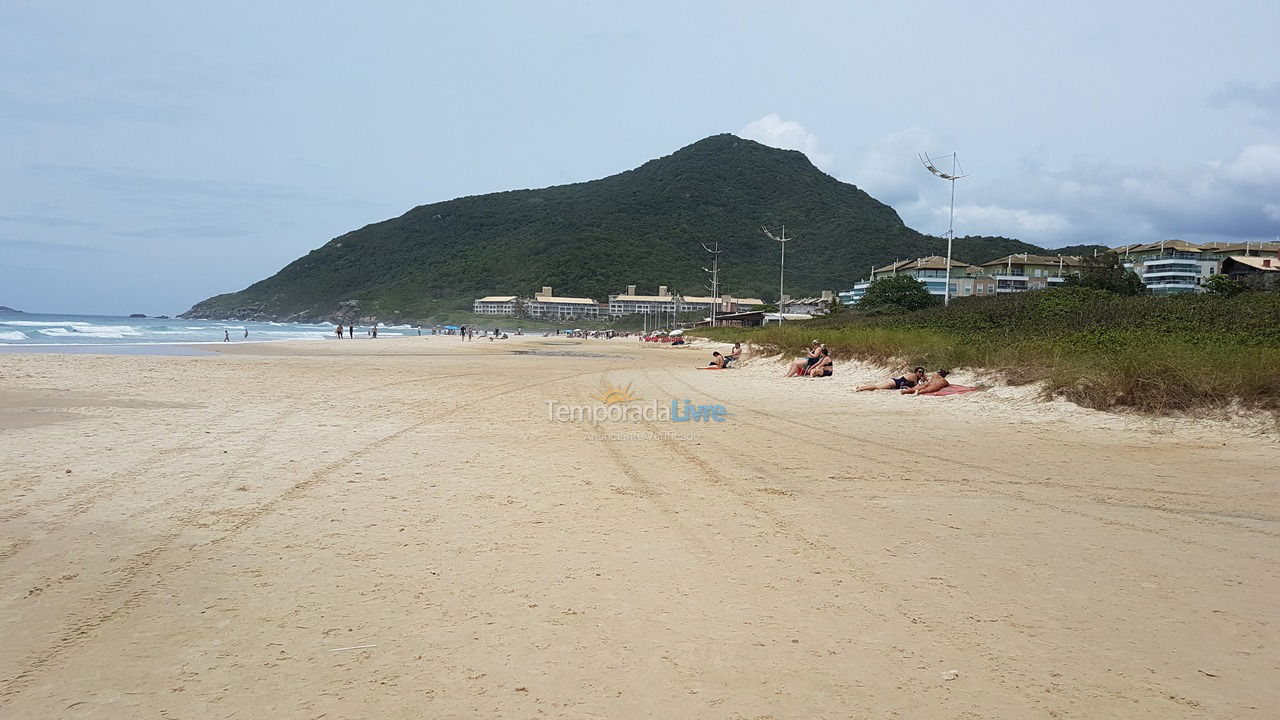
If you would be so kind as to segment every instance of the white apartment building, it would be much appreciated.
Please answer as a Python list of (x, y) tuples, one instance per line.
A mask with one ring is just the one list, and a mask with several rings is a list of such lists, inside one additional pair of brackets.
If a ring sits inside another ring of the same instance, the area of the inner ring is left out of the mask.
[(515, 315), (518, 300), (517, 296), (488, 296), (483, 298), (476, 299), (473, 303), (473, 313), (478, 315), (511, 316)]
[(660, 286), (656, 295), (640, 295), (636, 293), (636, 285), (628, 285), (625, 293), (608, 296), (608, 313), (613, 316), (633, 314), (649, 314), (678, 312), (677, 298), (668, 292), (668, 286)]
[(541, 293), (535, 294), (533, 299), (527, 302), (526, 307), (527, 314), (531, 317), (555, 319), (594, 318), (599, 316), (600, 306), (596, 301), (588, 298), (560, 297), (553, 294), (552, 288), (543, 286)]

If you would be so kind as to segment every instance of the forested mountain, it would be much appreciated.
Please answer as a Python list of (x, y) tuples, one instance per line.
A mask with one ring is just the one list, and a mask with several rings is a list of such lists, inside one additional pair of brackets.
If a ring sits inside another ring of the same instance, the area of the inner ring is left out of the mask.
[[(779, 244), (765, 236), (760, 228), (787, 229), (787, 292), (794, 297), (847, 288), (871, 268), (895, 260), (945, 252), (945, 241), (907, 228), (895, 211), (860, 189), (819, 171), (801, 152), (777, 149), (727, 134), (713, 136), (620, 174), (589, 182), (460, 198), (414, 208), (401, 216), (343, 234), (244, 290), (207, 299), (185, 313), (190, 317), (291, 320), (318, 320), (355, 315), (387, 321), (425, 319), (438, 312), (470, 307), (472, 298), (493, 294), (528, 295), (547, 285), (560, 294), (600, 299), (633, 283), (646, 293), (663, 284), (684, 295), (706, 295), (708, 257), (701, 244), (720, 241), (722, 293), (771, 299), (777, 296)], [(1041, 248), (1001, 236), (957, 238), (954, 258), (975, 264), (1013, 252), (1047, 253)]]

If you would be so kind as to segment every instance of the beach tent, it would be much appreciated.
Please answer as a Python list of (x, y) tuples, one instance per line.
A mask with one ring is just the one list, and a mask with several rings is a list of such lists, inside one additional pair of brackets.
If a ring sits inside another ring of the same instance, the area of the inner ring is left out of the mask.
[(452, 325), (444, 325), (443, 327), (444, 329), (453, 330), (458, 330), (460, 326)]
[(683, 330), (676, 329), (678, 330), (674, 330), (669, 333), (672, 336), (681, 336), (685, 333), (684, 332)]

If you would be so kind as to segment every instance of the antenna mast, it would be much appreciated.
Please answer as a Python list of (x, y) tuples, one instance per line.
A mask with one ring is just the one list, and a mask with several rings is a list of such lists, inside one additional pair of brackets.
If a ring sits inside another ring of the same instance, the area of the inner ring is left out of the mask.
[(793, 238), (787, 238), (785, 235), (785, 225), (782, 225), (781, 236), (775, 236), (765, 228), (762, 227), (762, 231), (770, 238), (781, 243), (780, 280), (779, 291), (778, 314), (778, 322), (780, 326), (783, 320), (784, 291), (785, 257), (785, 243)]
[(710, 273), (712, 282), (710, 289), (712, 293), (712, 304), (710, 318), (710, 327), (716, 327), (717, 313), (720, 303), (720, 299), (718, 285), (718, 256), (721, 252), (719, 248), (719, 242), (717, 239), (714, 243), (714, 249), (708, 248), (706, 244), (702, 244), (703, 249), (712, 254), (713, 258), (712, 269), (708, 270), (704, 267), (703, 270)]
[[(944, 305), (949, 305), (951, 283), (952, 249), (954, 238), (954, 211), (955, 181), (967, 177), (958, 163), (957, 157), (955, 153), (937, 158), (932, 158), (926, 153), (922, 153), (918, 156), (926, 169), (936, 176), (949, 182), (951, 186), (950, 191), (950, 201), (949, 224), (947, 236), (947, 252), (946, 275), (944, 286)], [(936, 167), (935, 160), (945, 160), (948, 156), (952, 161), (952, 169), (950, 173), (943, 172)]]

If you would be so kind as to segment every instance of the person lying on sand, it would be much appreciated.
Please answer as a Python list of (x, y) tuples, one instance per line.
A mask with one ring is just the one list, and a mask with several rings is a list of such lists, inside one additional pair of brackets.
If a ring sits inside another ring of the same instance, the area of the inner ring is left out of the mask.
[(901, 394), (914, 394), (916, 395), (935, 392), (944, 388), (950, 384), (946, 377), (950, 372), (944, 369), (939, 369), (928, 381), (917, 385), (913, 388), (900, 390)]
[(833, 372), (833, 362), (826, 347), (822, 346), (820, 352), (820, 356), (817, 362), (815, 362), (808, 372), (809, 377), (819, 378), (822, 377), (830, 377)]
[(717, 351), (713, 353), (713, 360), (706, 366), (702, 369), (726, 369), (726, 357)]
[(786, 377), (799, 377), (805, 375), (812, 366), (820, 359), (821, 355), (820, 350), (822, 346), (819, 340), (815, 339), (811, 343), (805, 357), (796, 359), (789, 367)]
[(926, 370), (922, 367), (917, 367), (913, 370), (905, 373), (901, 376), (880, 383), (858, 387), (855, 391), (894, 390), (901, 390), (913, 388), (918, 384), (925, 381), (926, 375)]

